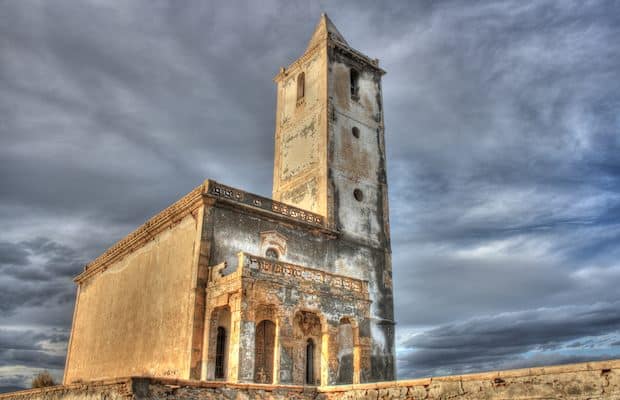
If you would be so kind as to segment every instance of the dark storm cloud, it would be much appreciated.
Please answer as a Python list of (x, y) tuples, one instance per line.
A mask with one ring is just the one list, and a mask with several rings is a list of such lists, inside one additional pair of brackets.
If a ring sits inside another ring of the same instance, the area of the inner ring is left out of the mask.
[(14, 313), (18, 308), (58, 304), (64, 305), (70, 310), (75, 290), (69, 279), (78, 274), (85, 264), (84, 257), (71, 248), (67, 247), (47, 238), (39, 237), (16, 243), (4, 243), (0, 244), (0, 272), (3, 276), (0, 280), (0, 314), (5, 316)]
[[(57, 380), (64, 366), (65, 358), (65, 345), (68, 338), (68, 331), (61, 329), (27, 330), (18, 329), (0, 329), (0, 370), (6, 373), (0, 374), (0, 394), (3, 387), (13, 387), (12, 390), (19, 388), (27, 387), (35, 373), (42, 370), (48, 370), (54, 374)], [(7, 368), (14, 367), (12, 373)]]
[[(70, 278), (103, 250), (208, 177), (267, 196), (271, 188), (275, 95), (272, 76), (302, 53), (321, 11), (327, 11), (352, 46), (379, 60), (388, 72), (383, 81), (396, 304), (402, 377), (417, 375), (616, 357), (620, 352), (612, 343), (600, 351), (602, 336), (613, 329), (616, 313), (605, 323), (600, 311), (620, 301), (617, 289), (620, 278), (620, 122), (617, 111), (620, 107), (620, 47), (614, 45), (620, 33), (620, 4), (612, 1), (540, 1), (532, 3), (505, 1), (336, 2), (189, 2), (5, 1), (0, 20), (0, 328), (33, 326), (22, 351), (15, 348), (4, 365), (17, 368), (3, 373), (3, 383), (27, 382), (37, 361), (60, 371), (56, 352), (42, 357), (34, 332), (69, 326), (75, 291)], [(477, 332), (497, 347), (484, 349), (467, 331)], [(528, 340), (510, 335), (512, 325)], [(16, 367), (30, 357), (26, 370)]]
[[(519, 366), (537, 365), (538, 358), (530, 359), (526, 356), (528, 352), (559, 350), (563, 348), (575, 348), (576, 343), (569, 342), (580, 338), (595, 336), (597, 340), (586, 340), (579, 344), (579, 348), (592, 348), (602, 343), (606, 347), (610, 346), (608, 334), (614, 334), (616, 339), (620, 334), (620, 303), (598, 303), (592, 306), (572, 306), (524, 311), (470, 319), (462, 322), (443, 325), (416, 335), (403, 341), (402, 346), (411, 350), (406, 357), (401, 358), (404, 374), (427, 375), (442, 370), (452, 373), (459, 373)], [(583, 355), (559, 354), (552, 354), (561, 361), (572, 357), (583, 359)], [(590, 358), (597, 358), (596, 354), (589, 354)]]
[(0, 265), (24, 265), (28, 263), (28, 251), (15, 245), (14, 243), (4, 242), (0, 242)]

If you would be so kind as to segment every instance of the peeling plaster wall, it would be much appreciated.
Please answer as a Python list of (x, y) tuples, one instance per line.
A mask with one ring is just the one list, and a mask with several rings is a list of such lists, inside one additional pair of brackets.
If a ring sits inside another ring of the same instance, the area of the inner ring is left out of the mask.
[[(316, 345), (315, 362), (315, 381), (325, 385), (338, 383), (339, 358), (338, 353), (338, 330), (341, 318), (346, 316), (366, 326), (368, 322), (368, 300), (362, 293), (356, 295), (345, 289), (340, 289), (306, 280), (301, 280), (293, 276), (280, 275), (277, 279), (268, 274), (255, 270), (250, 273), (244, 273), (243, 289), (246, 294), (242, 308), (245, 312), (242, 318), (251, 321), (257, 321), (261, 319), (255, 310), (260, 310), (261, 306), (271, 306), (275, 309), (270, 317), (278, 326), (278, 334), (279, 374), (275, 381), (284, 384), (304, 385), (305, 345), (310, 337)], [(360, 367), (364, 380), (368, 380), (366, 373), (371, 365), (369, 356), (370, 340), (369, 331), (366, 329), (361, 331), (355, 341), (362, 349), (363, 354)], [(300, 313), (307, 313), (317, 320), (317, 323), (301, 327), (299, 321)], [(252, 365), (253, 354), (249, 353), (246, 358), (240, 358), (239, 363)], [(350, 341), (354, 342), (352, 335)]]
[[(343, 239), (358, 244), (359, 248), (372, 252), (377, 256), (364, 259), (365, 263), (349, 263), (360, 267), (353, 274), (369, 281), (372, 321), (370, 327), (373, 340), (371, 375), (373, 380), (390, 380), (395, 378), (394, 341), (391, 253), (389, 237), (389, 224), (381, 84), (381, 72), (347, 50), (334, 45), (328, 53), (329, 99), (332, 112), (328, 127), (329, 146), (328, 159), (330, 182), (330, 195), (333, 199), (333, 216), (337, 230), (342, 231)], [(350, 72), (354, 68), (359, 74), (358, 82), (359, 88), (357, 98), (351, 95)], [(361, 191), (363, 197), (357, 200), (353, 194), (356, 189)], [(352, 133), (355, 126), (357, 137)]]
[(194, 245), (199, 236), (197, 232), (197, 218), (189, 213), (174, 226), (164, 231), (147, 243), (80, 285), (74, 320), (65, 376), (65, 383), (85, 380), (134, 375), (167, 376), (189, 379), (193, 324), (194, 299), (191, 295), (194, 287)]
[[(385, 250), (362, 244), (345, 236), (337, 237), (313, 228), (290, 222), (283, 222), (276, 219), (221, 205), (216, 205), (209, 210), (209, 230), (204, 234), (211, 235), (205, 239), (212, 243), (209, 264), (214, 265), (227, 261), (230, 267), (236, 266), (238, 253), (242, 251), (261, 256), (261, 233), (271, 231), (278, 232), (286, 241), (287, 250), (279, 259), (283, 261), (310, 267), (358, 279), (368, 280), (371, 285), (376, 279), (375, 271), (369, 265), (383, 266), (386, 262)], [(383, 281), (382, 274), (379, 280)], [(382, 308), (379, 312), (385, 312)], [(388, 303), (385, 307), (390, 308)]]
[[(347, 316), (355, 317), (359, 324), (359, 336), (365, 344), (360, 359), (367, 360), (361, 369), (361, 382), (385, 380), (386, 372), (391, 376), (392, 372), (386, 369), (382, 353), (377, 360), (377, 346), (383, 346), (389, 350), (392, 346), (391, 337), (387, 343), (384, 338), (385, 331), (371, 317), (370, 308), (378, 315), (389, 315), (392, 306), (391, 297), (386, 296), (387, 302), (377, 295), (377, 282), (369, 265), (384, 266), (386, 251), (343, 238), (292, 222), (285, 222), (256, 213), (217, 203), (206, 212), (207, 241), (212, 243), (209, 264), (213, 266), (226, 262), (225, 277), (232, 276), (238, 262), (238, 253), (242, 251), (264, 257), (261, 251), (261, 232), (276, 232), (286, 245), (286, 251), (278, 260), (368, 281), (371, 300), (381, 302), (376, 304), (353, 305), (341, 296), (331, 296), (320, 292), (317, 285), (306, 286), (298, 281), (282, 278), (275, 282), (269, 279), (267, 284), (258, 283), (244, 291), (244, 297), (259, 299), (265, 304), (278, 304), (282, 306), (284, 324), (291, 327), (289, 319), (294, 317), (295, 306), (318, 311), (330, 323), (331, 334), (327, 349), (333, 361), (328, 377), (330, 385), (337, 382), (339, 364), (338, 357), (337, 329), (341, 318)], [(242, 328), (240, 342), (249, 349), (239, 357), (239, 380), (253, 381), (253, 341), (243, 336), (253, 333), (248, 327)], [(290, 348), (280, 348), (281, 367), (280, 382), (297, 383), (291, 369), (293, 356)], [(206, 295), (210, 298), (225, 298), (226, 289), (231, 287), (229, 283), (222, 281)], [(240, 305), (241, 310), (249, 310), (258, 303)], [(207, 308), (223, 305), (219, 301), (212, 303), (209, 299)]]
[[(381, 319), (387, 316), (392, 317), (392, 305), (391, 288), (385, 290), (383, 272), (387, 263), (385, 249), (361, 244), (355, 240), (345, 237), (338, 237), (293, 223), (287, 223), (235, 208), (217, 204), (206, 212), (209, 223), (205, 223), (206, 240), (211, 243), (211, 256), (208, 265), (215, 265), (226, 262), (228, 266), (224, 273), (231, 273), (237, 265), (237, 254), (241, 251), (265, 257), (261, 252), (261, 232), (276, 231), (286, 240), (286, 253), (281, 256), (279, 260), (368, 281), (370, 296), (370, 314), (360, 319), (360, 337), (372, 337), (372, 345), (364, 350), (366, 359), (372, 360), (362, 369), (361, 382), (368, 382), (393, 379), (393, 326), (389, 324), (381, 324)], [(312, 304), (313, 296), (299, 296), (294, 289), (290, 292), (283, 292), (277, 296), (292, 304), (306, 304), (320, 310), (337, 328), (340, 318), (356, 313), (338, 298), (317, 298), (317, 304)], [(239, 379), (252, 380), (252, 369), (248, 367), (247, 371), (239, 375)], [(337, 352), (337, 342), (332, 342), (329, 347), (330, 352)], [(332, 372), (329, 379), (331, 383), (335, 383), (337, 372)], [(240, 364), (250, 365), (251, 360), (247, 359)], [(291, 282), (292, 287), (296, 286), (296, 282)], [(336, 365), (332, 371), (338, 371)], [(288, 354), (283, 354), (285, 361)]]
[[(274, 171), (274, 199), (324, 215), (329, 227), (340, 232), (338, 243), (324, 250), (319, 258), (306, 256), (308, 251), (297, 253), (295, 261), (306, 265), (321, 265), (342, 274), (370, 281), (373, 347), (372, 380), (389, 380), (395, 378), (394, 341), (391, 254), (389, 235), (389, 224), (381, 82), (382, 72), (376, 62), (349, 48), (346, 44), (333, 42), (331, 38), (338, 35), (326, 23), (317, 27), (306, 53), (276, 77), (278, 92), (276, 119), (276, 141)], [(305, 72), (309, 98), (297, 99), (297, 78), (300, 72)], [(353, 67), (359, 74), (357, 96), (351, 96), (350, 72)], [(354, 195), (356, 189), (363, 195), (358, 200)]]
[[(326, 119), (325, 98), (326, 89), (325, 74), (326, 65), (325, 48), (321, 47), (313, 50), (293, 65), (278, 83), (278, 93), (276, 117), (276, 129), (273, 200), (281, 201), (325, 216), (327, 211), (326, 177), (325, 170), (325, 123)], [(305, 77), (304, 97), (297, 99), (297, 78), (302, 72)]]

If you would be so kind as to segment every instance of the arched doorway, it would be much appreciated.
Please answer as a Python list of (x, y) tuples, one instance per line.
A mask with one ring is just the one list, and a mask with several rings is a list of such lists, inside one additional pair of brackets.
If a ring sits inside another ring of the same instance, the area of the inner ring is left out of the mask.
[(323, 365), (321, 361), (322, 345), (322, 326), (320, 318), (316, 313), (302, 310), (295, 313), (293, 328), (293, 345), (295, 349), (292, 359), (293, 363), (293, 383), (299, 385), (316, 385), (321, 383), (321, 369), (328, 366), (327, 364)]
[(220, 380), (224, 380), (228, 378), (228, 362), (229, 340), (231, 321), (231, 315), (229, 306), (216, 307), (211, 314), (208, 336), (208, 355), (206, 373), (203, 379), (211, 380), (215, 379)]
[(255, 343), (255, 365), (254, 380), (258, 383), (273, 383), (274, 352), (275, 338), (275, 323), (269, 320), (263, 320), (256, 326)]

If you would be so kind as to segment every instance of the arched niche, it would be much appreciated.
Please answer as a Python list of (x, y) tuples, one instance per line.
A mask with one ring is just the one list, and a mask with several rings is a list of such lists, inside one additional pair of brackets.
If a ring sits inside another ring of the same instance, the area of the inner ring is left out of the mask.
[(222, 306), (214, 309), (211, 314), (209, 332), (209, 338), (207, 372), (207, 380), (228, 380), (229, 351), (231, 324), (231, 312), (229, 306)]
[(336, 377), (336, 384), (350, 384), (354, 383), (354, 379), (356, 367), (355, 359), (356, 331), (351, 319), (345, 317), (340, 320), (337, 332), (337, 353), (338, 367)]
[(320, 385), (322, 372), (321, 353), (323, 338), (323, 327), (319, 315), (314, 312), (300, 310), (295, 313), (293, 324), (294, 351), (293, 354), (293, 383), (301, 385)]
[(255, 336), (255, 359), (254, 381), (257, 383), (273, 383), (274, 377), (274, 361), (276, 338), (276, 325), (273, 321), (264, 319), (256, 325)]

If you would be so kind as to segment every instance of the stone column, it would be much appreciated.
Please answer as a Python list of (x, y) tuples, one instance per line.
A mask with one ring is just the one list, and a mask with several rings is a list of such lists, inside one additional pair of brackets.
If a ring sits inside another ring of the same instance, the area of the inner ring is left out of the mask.
[(329, 341), (330, 337), (329, 332), (329, 325), (326, 323), (321, 323), (321, 350), (320, 373), (320, 382), (321, 386), (325, 386), (329, 385)]
[(354, 367), (353, 376), (353, 384), (360, 384), (361, 360), (361, 352), (359, 334), (359, 328), (356, 323), (352, 328), (353, 330), (353, 369)]
[(273, 373), (273, 385), (279, 384), (280, 380), (280, 335), (281, 319), (279, 315), (275, 319), (275, 331), (274, 350)]
[(203, 348), (201, 360), (201, 380), (208, 380), (214, 378), (208, 375), (209, 354), (210, 342), (210, 337), (212, 333), (214, 323), (213, 323), (212, 319), (213, 309), (209, 307), (210, 308), (206, 308), (204, 322), (205, 330), (203, 336)]
[[(235, 359), (239, 361), (237, 366), (238, 374), (238, 382), (254, 382), (255, 354), (255, 342), (256, 332), (255, 334), (256, 325), (254, 315), (253, 293), (249, 290), (242, 296), (239, 292), (237, 301), (238, 305), (238, 355)], [(242, 292), (246, 290), (245, 283), (242, 286)]]
[(242, 331), (241, 326), (242, 319), (241, 306), (241, 298), (240, 293), (236, 293), (230, 296), (229, 304), (231, 309), (231, 322), (230, 324), (231, 328), (228, 359), (228, 382), (238, 382), (240, 379), (240, 369), (239, 371), (241, 338)]

